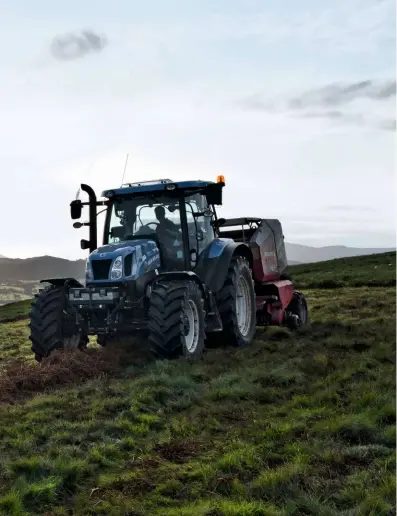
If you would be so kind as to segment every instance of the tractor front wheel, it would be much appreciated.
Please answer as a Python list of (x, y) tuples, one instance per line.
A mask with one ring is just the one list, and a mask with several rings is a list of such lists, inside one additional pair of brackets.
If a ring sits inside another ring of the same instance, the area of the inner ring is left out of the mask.
[(178, 281), (157, 281), (152, 290), (148, 315), (149, 345), (152, 352), (157, 358), (174, 358), (182, 354), (188, 357), (196, 357), (202, 355), (204, 350), (205, 332), (205, 316), (203, 306), (203, 296), (200, 288), (195, 281), (186, 280)]
[(50, 286), (36, 294), (32, 307), (29, 326), (30, 330), (30, 339), (32, 343), (31, 348), (35, 355), (35, 359), (39, 362), (45, 357), (49, 356), (55, 349), (82, 349), (87, 346), (88, 338), (82, 335), (75, 324), (74, 315), (68, 306), (67, 291), (64, 287)]

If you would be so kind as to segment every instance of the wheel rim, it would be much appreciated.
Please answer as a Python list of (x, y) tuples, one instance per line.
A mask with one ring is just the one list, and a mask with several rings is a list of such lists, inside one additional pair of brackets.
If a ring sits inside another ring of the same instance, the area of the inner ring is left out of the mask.
[(192, 300), (188, 300), (185, 306), (185, 344), (186, 348), (189, 353), (194, 353), (198, 345), (199, 339), (199, 317), (198, 310), (196, 304)]
[(249, 332), (251, 327), (252, 313), (252, 302), (251, 298), (249, 285), (247, 281), (244, 277), (240, 276), (237, 282), (236, 295), (236, 302), (237, 322), (239, 330), (242, 336), (245, 337), (247, 336)]

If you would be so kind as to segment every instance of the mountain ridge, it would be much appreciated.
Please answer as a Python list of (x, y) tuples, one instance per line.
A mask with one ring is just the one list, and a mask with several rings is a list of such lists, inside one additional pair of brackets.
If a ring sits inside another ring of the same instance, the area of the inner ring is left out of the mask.
[[(10, 281), (14, 280), (25, 281), (38, 280), (48, 277), (54, 277), (63, 276), (80, 278), (84, 277), (85, 259), (70, 260), (65, 258), (47, 255), (25, 258), (8, 258), (0, 255), (0, 281)], [(335, 259), (375, 254), (381, 254), (386, 252), (395, 251), (395, 248), (359, 248), (343, 246), (331, 246), (317, 247), (307, 246), (300, 244), (286, 243), (286, 249), (289, 265), (293, 265), (303, 263), (312, 263)]]

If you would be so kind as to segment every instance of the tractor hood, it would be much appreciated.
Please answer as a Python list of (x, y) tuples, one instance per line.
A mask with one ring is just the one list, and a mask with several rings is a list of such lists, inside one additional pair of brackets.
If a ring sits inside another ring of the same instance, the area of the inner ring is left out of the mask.
[(91, 282), (112, 282), (134, 280), (146, 273), (160, 267), (160, 255), (159, 250), (155, 241), (148, 239), (137, 239), (124, 242), (109, 244), (100, 247), (91, 253), (87, 259), (86, 276), (86, 281)]

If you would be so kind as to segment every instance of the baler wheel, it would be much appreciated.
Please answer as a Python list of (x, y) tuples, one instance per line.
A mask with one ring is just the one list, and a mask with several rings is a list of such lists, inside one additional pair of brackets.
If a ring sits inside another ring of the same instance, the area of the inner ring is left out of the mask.
[(305, 296), (300, 292), (296, 291), (293, 293), (293, 297), (286, 311), (296, 317), (292, 318), (288, 318), (288, 327), (291, 329), (296, 329), (307, 324), (309, 320), (307, 302)]

